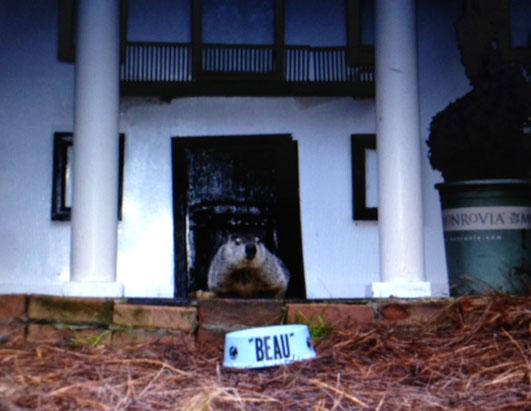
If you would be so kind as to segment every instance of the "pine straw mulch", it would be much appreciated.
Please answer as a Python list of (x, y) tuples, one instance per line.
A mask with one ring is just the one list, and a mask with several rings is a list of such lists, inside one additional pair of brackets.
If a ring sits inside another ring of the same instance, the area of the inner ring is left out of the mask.
[(156, 344), (129, 346), (125, 348), (107, 348), (77, 349), (59, 346), (26, 344), (10, 347), (0, 346), (0, 409), (90, 410), (148, 410), (171, 409), (187, 410), (234, 409), (336, 410), (349, 409), (394, 410), (518, 410), (531, 409), (531, 298), (494, 296), (487, 298), (449, 302), (447, 307), (432, 323), (406, 328), (383, 326), (366, 331), (335, 331), (317, 344), (318, 359), (271, 369), (248, 371), (230, 371), (221, 367), (221, 352), (213, 356), (202, 354), (192, 347)]

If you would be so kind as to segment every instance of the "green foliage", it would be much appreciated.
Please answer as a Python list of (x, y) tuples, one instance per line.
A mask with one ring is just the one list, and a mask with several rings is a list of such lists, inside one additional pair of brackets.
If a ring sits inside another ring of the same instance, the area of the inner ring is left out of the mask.
[(332, 334), (334, 328), (329, 324), (327, 323), (322, 315), (308, 319), (301, 313), (296, 313), (296, 321), (299, 323), (306, 324), (308, 327), (312, 336), (314, 343), (316, 343), (320, 341), (324, 338)]
[(519, 65), (510, 63), (491, 64), (474, 83), (473, 90), (450, 104), (433, 118), (427, 143), (430, 149), (429, 157), (432, 168), (441, 171), (445, 181), (453, 181), (477, 179), (528, 178), (531, 168), (531, 134), (525, 132), (524, 126), (531, 118), (531, 85), (524, 71)]

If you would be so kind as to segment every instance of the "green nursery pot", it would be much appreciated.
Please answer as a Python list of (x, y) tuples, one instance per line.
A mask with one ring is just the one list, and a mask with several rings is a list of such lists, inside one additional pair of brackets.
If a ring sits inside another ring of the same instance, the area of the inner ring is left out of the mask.
[(439, 191), (442, 209), (444, 234), (450, 290), (452, 296), (498, 292), (514, 294), (529, 294), (531, 290), (531, 183), (527, 180), (472, 180), (463, 182), (440, 183), (435, 186)]

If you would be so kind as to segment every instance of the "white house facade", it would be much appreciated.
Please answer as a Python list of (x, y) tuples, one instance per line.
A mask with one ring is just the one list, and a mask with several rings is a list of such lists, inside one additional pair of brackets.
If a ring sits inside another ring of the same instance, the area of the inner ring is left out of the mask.
[[(350, 85), (334, 79), (334, 92), (322, 92), (296, 81), (263, 80), (282, 86), (272, 93), (258, 91), (260, 81), (252, 78), (250, 91), (217, 87), (226, 79), (205, 78), (201, 90), (173, 91), (171, 95), (144, 91), (139, 81), (134, 92), (126, 92), (127, 76), (139, 75), (132, 63), (134, 42), (187, 44), (195, 41), (194, 10), (202, 3), (203, 43), (231, 43), (231, 31), (218, 28), (224, 25), (223, 8), (209, 0), (127, 0), (127, 8), (117, 0), (77, 0), (76, 8), (75, 64), (58, 59), (61, 9), (68, 2), (53, 0), (5, 0), (0, 3), (0, 185), (3, 194), (0, 203), (0, 294), (23, 293), (99, 297), (184, 298), (193, 289), (182, 270), (203, 256), (189, 250), (195, 244), (188, 230), (205, 225), (189, 220), (198, 209), (220, 210), (221, 204), (199, 203), (187, 196), (191, 212), (179, 212), (180, 141), (187, 156), (201, 139), (209, 154), (208, 142), (234, 137), (266, 144), (273, 140), (294, 148), (290, 195), (290, 215), (270, 220), (289, 222), (295, 214), (299, 220), (294, 226), (281, 228), (280, 243), (296, 242), (301, 256), (295, 262), (300, 290), (292, 296), (313, 299), (444, 296), (449, 292), (438, 194), (433, 185), (442, 179), (429, 166), (426, 141), (432, 116), (470, 89), (459, 55), (453, 24), (462, 13), (462, 0), (375, 0), (373, 12), (366, 11), (370, 2), (315, 0), (255, 1), (250, 15), (241, 14), (242, 28), (257, 15), (277, 21), (274, 30), (249, 30), (250, 35), (236, 40), (259, 45), (253, 52), (264, 57), (264, 74), (292, 66), (286, 61), (278, 62), (279, 51), (290, 45), (308, 57), (312, 48), (350, 45), (344, 22), (361, 2), (361, 44), (374, 44), (374, 70), (367, 93), (365, 84), (348, 94)], [(378, 208), (378, 220), (353, 218), (356, 192), (352, 143), (359, 136), (376, 134), (377, 150), (366, 150), (364, 195), (367, 208)], [(56, 196), (54, 156), (57, 152), (57, 133), (73, 134), (73, 159), (68, 157), (63, 198), (71, 207), (71, 217), (60, 220), (50, 215)], [(317, 77), (316, 53), (306, 74), (311, 81)], [(267, 61), (266, 45), (272, 43), (278, 60)], [(161, 67), (160, 78), (172, 75), (171, 64)], [(282, 34), (278, 32), (278, 7), (283, 7)], [(201, 48), (204, 74), (209, 54)], [(344, 67), (344, 55), (329, 63)], [(169, 56), (168, 47), (151, 55)], [(127, 27), (121, 25), (126, 12)]]

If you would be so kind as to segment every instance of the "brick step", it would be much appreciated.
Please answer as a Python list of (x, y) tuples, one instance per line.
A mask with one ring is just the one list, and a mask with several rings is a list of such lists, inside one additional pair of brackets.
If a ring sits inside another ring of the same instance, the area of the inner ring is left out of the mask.
[(29, 342), (64, 343), (84, 345), (142, 343), (156, 341), (196, 343), (200, 347), (221, 347), (227, 332), (244, 328), (290, 323), (305, 323), (315, 330), (369, 328), (379, 324), (409, 326), (432, 320), (448, 306), (451, 300), (387, 300), (364, 302), (294, 302), (274, 300), (213, 299), (199, 300), (195, 305), (183, 306), (134, 304), (110, 299), (101, 299), (15, 295), (0, 296), (0, 344), (26, 338)]

